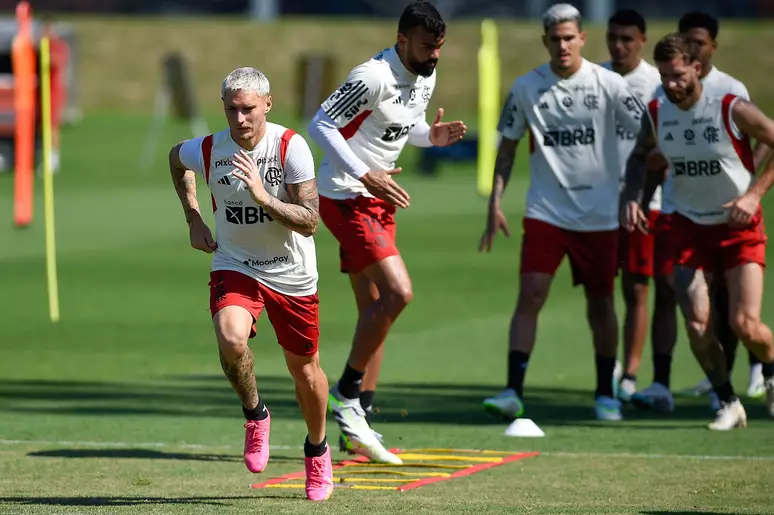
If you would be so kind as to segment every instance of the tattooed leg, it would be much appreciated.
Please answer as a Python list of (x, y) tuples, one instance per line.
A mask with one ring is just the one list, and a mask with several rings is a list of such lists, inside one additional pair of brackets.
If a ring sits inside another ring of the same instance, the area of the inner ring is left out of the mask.
[(714, 387), (719, 387), (728, 382), (729, 378), (724, 354), (714, 334), (710, 320), (710, 298), (707, 278), (702, 270), (683, 267), (675, 267), (674, 274), (675, 291), (680, 308), (683, 314), (692, 351), (700, 365)]
[(248, 346), (248, 339), (253, 321), (251, 313), (239, 306), (228, 306), (218, 311), (213, 320), (217, 336), (221, 366), (232, 387), (239, 397), (244, 407), (251, 410), (258, 406), (259, 399), (254, 371), (254, 360), (252, 351)]

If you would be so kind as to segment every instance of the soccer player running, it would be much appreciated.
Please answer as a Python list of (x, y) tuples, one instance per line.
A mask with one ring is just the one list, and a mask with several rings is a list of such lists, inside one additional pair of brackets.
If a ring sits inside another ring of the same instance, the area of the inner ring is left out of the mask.
[[(715, 67), (712, 62), (717, 48), (718, 20), (705, 12), (694, 11), (685, 14), (678, 22), (678, 31), (696, 43), (700, 48), (699, 61), (702, 65), (700, 76), (703, 87), (713, 95), (733, 94), (750, 101), (748, 90), (744, 84)], [(671, 362), (670, 358), (675, 343), (674, 339), (659, 339), (654, 341), (654, 346), (664, 358), (658, 360), (654, 359), (654, 384), (633, 396), (635, 407), (662, 409), (674, 406), (670, 390)], [(712, 317), (715, 328), (715, 333), (723, 348), (729, 372), (732, 371), (739, 339), (729, 324), (729, 299), (724, 277), (721, 273), (715, 278), (712, 290), (713, 308), (718, 313)], [(669, 199), (671, 184), (668, 179), (663, 186), (663, 203), (658, 232), (660, 240), (656, 256), (656, 268), (671, 274), (674, 254), (667, 249), (671, 240), (669, 235), (670, 219), (673, 208)], [(747, 395), (753, 398), (762, 397), (765, 393), (761, 365), (754, 353), (749, 352), (750, 372)], [(709, 394), (711, 408), (716, 411), (720, 408), (720, 402), (709, 381), (707, 378), (690, 390), (693, 395)], [(665, 307), (654, 313), (654, 324), (662, 327), (675, 326), (676, 310)], [(758, 141), (754, 151), (754, 164), (756, 171), (768, 157), (769, 148)]]
[[(333, 490), (331, 456), (325, 433), (328, 382), (319, 362), (318, 344), (319, 334), (316, 257), (313, 236), (318, 226), (318, 198), (312, 152), (303, 137), (266, 119), (272, 105), (269, 81), (263, 73), (253, 68), (240, 68), (231, 72), (222, 83), (222, 97), (228, 128), (215, 134), (185, 141), (174, 146), (170, 153), (170, 167), (174, 185), (183, 206), (193, 248), (213, 254), (212, 271), (210, 275), (210, 307), (223, 371), (240, 399), (246, 423), (244, 461), (251, 472), (263, 472), (269, 458), (270, 413), (256, 387), (253, 353), (247, 342), (256, 335), (256, 322), (265, 307), (284, 354), (287, 366), (295, 382), (295, 392), (309, 432), (304, 444), (307, 498), (317, 501), (327, 500)], [(196, 195), (196, 173), (203, 177), (211, 192), (217, 240), (202, 219)]]
[(320, 214), (324, 223), (340, 244), (341, 272), (349, 275), (359, 315), (350, 353), (339, 381), (330, 391), (329, 406), (340, 426), (342, 450), (362, 454), (375, 461), (401, 463), (399, 458), (386, 450), (381, 442), (381, 436), (370, 428), (370, 416), (386, 338), (391, 326), (413, 297), (412, 282), (395, 242), (396, 228), (394, 216), (397, 208), (408, 208), (410, 197), (394, 180), (395, 163), (406, 143), (422, 147), (450, 145), (461, 140), (467, 129), (461, 121), (442, 122), (443, 109), (439, 109), (431, 126), (425, 121), (426, 111), (436, 83), (435, 69), (445, 37), (445, 24), (435, 7), (427, 1), (414, 1), (406, 7), (399, 20), (396, 43), (353, 69), (345, 81), (322, 105), (310, 124), (309, 134), (326, 153), (319, 171)]
[(582, 58), (581, 50), (585, 43), (579, 10), (568, 4), (555, 4), (543, 16), (543, 41), (550, 55), (549, 62), (516, 79), (503, 109), (499, 127), (502, 137), (496, 161), (493, 191), (490, 199), (487, 224), (480, 243), (480, 250), (490, 251), (497, 232), (501, 230), (508, 236), (510, 231), (501, 208), (501, 199), (510, 177), (518, 142), (530, 132), (530, 185), (527, 195), (521, 254), (519, 297), (510, 327), (507, 387), (503, 392), (482, 402), (486, 410), (511, 421), (524, 413), (523, 386), (527, 364), (535, 342), (538, 317), (548, 295), (553, 276), (565, 255), (569, 257), (575, 285), (583, 285), (587, 303), (587, 314), (596, 353), (597, 386), (595, 393), (596, 418), (607, 420), (622, 419), (620, 401), (613, 397), (613, 374), (616, 360), (618, 325), (614, 308), (613, 292), (618, 260), (618, 199), (621, 173), (616, 125), (627, 131), (637, 131), (645, 108), (621, 76)]
[(693, 352), (722, 403), (709, 429), (726, 431), (747, 425), (746, 414), (730, 383), (726, 360), (714, 334), (710, 289), (714, 279), (724, 274), (728, 290), (730, 325), (745, 345), (761, 360), (769, 412), (774, 416), (774, 340), (770, 329), (761, 320), (766, 242), (760, 200), (774, 182), (774, 165), (770, 163), (759, 176), (754, 177), (751, 137), (770, 147), (774, 142), (774, 123), (749, 101), (731, 93), (714, 93), (701, 82), (700, 48), (693, 39), (675, 32), (665, 37), (654, 48), (654, 58), (661, 75), (665, 96), (651, 101), (634, 149), (627, 163), (626, 186), (622, 196), (621, 224), (629, 231), (640, 230), (646, 219), (642, 209), (643, 169), (647, 155), (657, 147), (669, 164), (671, 188), (669, 198), (674, 210), (672, 225), (675, 247), (674, 285)]
[[(655, 252), (660, 243), (656, 231), (631, 233), (621, 230), (619, 244), (622, 275), (622, 290), (626, 308), (623, 333), (624, 349), (623, 372), (617, 394), (620, 400), (628, 402), (636, 391), (636, 375), (639, 368), (648, 331), (648, 309), (649, 283), (652, 278), (655, 286), (654, 314), (651, 330), (654, 362), (665, 359), (658, 346), (666, 346), (668, 360), (676, 339), (675, 311), (676, 307), (673, 290), (668, 280), (669, 271), (655, 269)], [(623, 76), (632, 91), (645, 103), (649, 102), (660, 84), (660, 77), (657, 69), (640, 56), (646, 40), (646, 23), (641, 14), (634, 10), (625, 9), (617, 12), (609, 19), (607, 31), (607, 43), (611, 60), (601, 65)], [(623, 165), (633, 149), (637, 133), (618, 127), (616, 131), (621, 159)], [(658, 187), (652, 194), (648, 207), (649, 227), (656, 228), (661, 206), (661, 193)], [(672, 313), (671, 317), (658, 316), (665, 310)], [(622, 165), (621, 185), (624, 178)]]

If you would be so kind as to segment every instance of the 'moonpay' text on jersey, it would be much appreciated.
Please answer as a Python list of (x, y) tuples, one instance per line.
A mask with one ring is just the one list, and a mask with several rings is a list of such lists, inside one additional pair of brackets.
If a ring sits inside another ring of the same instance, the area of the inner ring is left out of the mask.
[[(632, 92), (646, 105), (654, 96), (661, 83), (660, 75), (656, 67), (642, 59), (637, 67), (623, 76)], [(621, 185), (623, 186), (625, 178), (625, 165), (636, 144), (637, 132), (624, 130), (620, 125), (616, 129), (619, 146), (619, 154), (622, 159), (622, 165)], [(649, 205), (650, 211), (659, 211), (661, 207), (661, 189), (659, 186), (655, 191)], [(607, 69), (613, 71), (612, 62), (608, 61), (600, 65)]]
[(565, 80), (555, 75), (547, 63), (516, 79), (511, 89), (502, 113), (498, 129), (506, 139), (519, 140), (529, 131), (530, 185), (527, 194), (526, 217), (541, 220), (564, 229), (579, 231), (613, 230), (618, 227), (618, 201), (622, 166), (616, 129), (619, 125), (625, 131), (638, 132), (645, 107), (621, 76), (584, 59), (579, 71)]
[[(180, 160), (187, 168), (200, 174), (205, 180), (211, 192), (216, 228), (217, 249), (213, 256), (212, 270), (232, 270), (251, 277), (280, 293), (293, 296), (304, 296), (316, 293), (318, 278), (314, 237), (305, 237), (276, 221), (253, 200), (245, 184), (231, 173), (236, 169), (232, 162), (233, 155), (241, 149), (231, 138), (230, 131), (226, 129), (211, 136), (189, 140), (180, 148)], [(315, 178), (313, 158), (310, 149), (303, 137), (277, 124), (267, 123), (265, 135), (255, 148), (247, 153), (256, 161), (263, 185), (267, 192), (280, 200), (287, 201), (286, 184), (297, 184)]]
[[(420, 120), (425, 121), (425, 112), (435, 87), (436, 74), (426, 77), (414, 75), (405, 68), (394, 48), (389, 48), (354, 68), (345, 81), (322, 105), (322, 110), (333, 120), (355, 155), (373, 170), (389, 170), (395, 168), (395, 163), (408, 140), (408, 133)], [(351, 198), (360, 195), (371, 196), (361, 182), (335, 166), (326, 156), (320, 166), (318, 184), (320, 195), (335, 199)]]
[(753, 157), (749, 137), (741, 133), (734, 123), (731, 114), (734, 103), (740, 99), (734, 94), (716, 95), (703, 89), (700, 99), (689, 110), (683, 110), (664, 97), (652, 100), (648, 107), (652, 123), (655, 128), (658, 147), (670, 165), (670, 201), (675, 211), (698, 224), (713, 225), (727, 222), (727, 210), (721, 206), (746, 192), (753, 179)]

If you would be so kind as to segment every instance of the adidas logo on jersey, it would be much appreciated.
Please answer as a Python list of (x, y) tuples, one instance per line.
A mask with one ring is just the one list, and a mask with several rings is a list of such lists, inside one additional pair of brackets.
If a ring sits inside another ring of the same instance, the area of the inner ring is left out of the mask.
[(664, 141), (674, 141), (674, 139), (671, 132), (667, 133), (664, 139), (666, 140)]
[(229, 180), (228, 176), (224, 176), (224, 177), (217, 181), (218, 184), (230, 186), (231, 184), (230, 180)]

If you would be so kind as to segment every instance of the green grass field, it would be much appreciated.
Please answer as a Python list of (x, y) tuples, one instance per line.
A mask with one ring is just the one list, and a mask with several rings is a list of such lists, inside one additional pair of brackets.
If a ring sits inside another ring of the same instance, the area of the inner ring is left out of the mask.
[[(142, 116), (94, 114), (64, 132), (63, 171), (56, 178), (56, 219), (62, 320), (54, 326), (47, 317), (42, 206), (39, 194), (34, 227), (19, 231), (12, 226), (12, 176), (0, 175), (0, 292), (0, 513), (9, 513), (343, 513), (616, 513), (660, 514), (673, 513), (771, 513), (774, 509), (774, 425), (759, 402), (747, 402), (750, 428), (724, 435), (704, 429), (712, 415), (704, 399), (680, 400), (674, 416), (655, 416), (627, 409), (623, 424), (597, 423), (592, 415), (593, 355), (581, 291), (570, 288), (569, 268), (563, 264), (540, 322), (538, 343), (527, 377), (528, 414), (547, 432), (545, 439), (515, 439), (502, 436), (506, 426), (481, 412), (480, 399), (501, 389), (504, 380), (507, 327), (518, 287), (519, 227), (527, 178), (524, 160), (520, 160), (506, 198), (513, 238), (497, 240), (493, 254), (477, 254), (477, 243), (484, 224), (485, 201), (475, 194), (474, 167), (465, 163), (445, 167), (437, 180), (411, 174), (414, 153), (408, 150), (402, 160), (406, 175), (400, 179), (413, 196), (412, 208), (399, 214), (399, 243), (414, 281), (415, 299), (391, 332), (377, 403), (376, 427), (392, 446), (410, 449), (429, 447), (540, 451), (540, 456), (405, 493), (339, 489), (323, 506), (310, 506), (297, 490), (255, 490), (247, 487), (258, 479), (241, 464), (242, 424), (238, 401), (221, 373), (208, 310), (208, 257), (189, 248), (187, 229), (165, 165), (167, 148), (187, 135), (184, 127), (168, 124), (152, 169), (144, 170), (137, 165), (149, 119)], [(269, 324), (263, 319), (254, 346), (259, 387), (273, 415), (273, 458), (263, 478), (301, 470), (304, 427), (296, 408), (292, 387)], [(319, 256), (323, 366), (331, 380), (339, 377), (355, 322), (354, 302), (345, 277), (338, 273), (338, 247), (323, 227), (316, 238)], [(674, 388), (689, 387), (701, 377), (681, 333), (674, 368)], [(740, 354), (734, 383), (742, 390), (746, 385), (746, 358)], [(649, 350), (639, 377), (642, 385), (650, 381)], [(774, 324), (771, 309), (765, 308), (765, 320)], [(216, 116), (210, 127), (222, 125)]]

